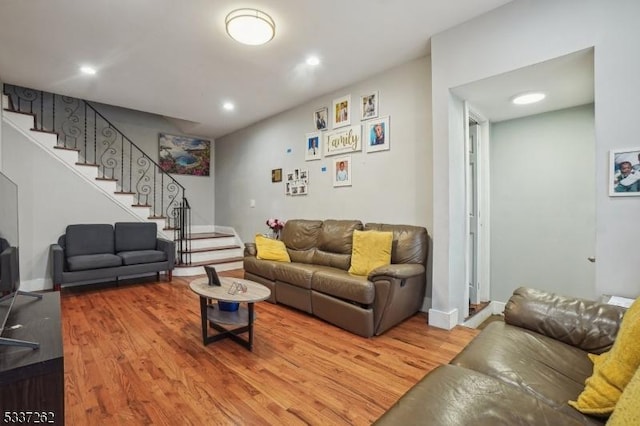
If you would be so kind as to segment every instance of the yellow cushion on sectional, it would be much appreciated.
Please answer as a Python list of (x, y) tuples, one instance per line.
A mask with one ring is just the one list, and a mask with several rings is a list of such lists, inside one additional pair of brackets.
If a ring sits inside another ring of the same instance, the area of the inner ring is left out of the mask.
[(353, 239), (351, 265), (348, 273), (355, 275), (367, 276), (369, 272), (378, 267), (390, 264), (393, 236), (393, 232), (371, 231), (361, 231), (355, 230), (353, 234)]
[(259, 234), (257, 234), (255, 238), (255, 242), (257, 250), (257, 259), (270, 260), (284, 262), (290, 262), (290, 258), (285, 245), (282, 241), (277, 240), (265, 237)]
[(607, 423), (607, 426), (636, 426), (640, 424), (640, 404), (637, 403), (640, 401), (640, 370), (639, 368), (625, 388), (610, 418)]
[(570, 401), (569, 404), (583, 413), (594, 415), (606, 416), (612, 413), (623, 391), (640, 365), (640, 298), (637, 298), (624, 315), (621, 325), (611, 350), (596, 359), (591, 358), (594, 363), (593, 375), (586, 380), (584, 390), (575, 401)]

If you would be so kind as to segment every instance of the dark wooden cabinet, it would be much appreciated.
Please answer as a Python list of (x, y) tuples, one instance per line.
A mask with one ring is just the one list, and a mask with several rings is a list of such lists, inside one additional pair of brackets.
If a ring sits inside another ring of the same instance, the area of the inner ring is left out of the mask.
[[(38, 299), (23, 295), (18, 295), (2, 336), (7, 338), (38, 342), (41, 346), (37, 349), (12, 346), (0, 346), (0, 424), (32, 424), (39, 423), (64, 425), (64, 370), (60, 307), (60, 297), (58, 292), (42, 293), (43, 299)], [(33, 413), (27, 422), (28, 413)]]

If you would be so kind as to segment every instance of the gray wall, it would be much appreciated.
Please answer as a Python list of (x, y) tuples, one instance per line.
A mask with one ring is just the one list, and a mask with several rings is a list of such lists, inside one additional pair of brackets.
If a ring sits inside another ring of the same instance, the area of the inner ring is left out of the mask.
[[(158, 115), (109, 105), (94, 103), (98, 111), (102, 114), (157, 163), (159, 154), (158, 135), (161, 132), (176, 135), (182, 135), (187, 136), (168, 120)], [(211, 169), (209, 177), (181, 175), (170, 175), (186, 188), (186, 195), (192, 209), (192, 219), (193, 225), (207, 225), (211, 226), (215, 224), (214, 215), (214, 171)], [(212, 152), (214, 144), (211, 138), (203, 137), (212, 141)], [(214, 164), (212, 159), (210, 165)]]
[(594, 298), (595, 265), (586, 259), (595, 253), (595, 137), (593, 104), (583, 106), (496, 123), (491, 128), (490, 152), (491, 174), (491, 300), (506, 301), (517, 286), (524, 285), (578, 297)]
[[(251, 241), (256, 233), (266, 232), (265, 219), (273, 217), (286, 220), (296, 218), (319, 219), (359, 219), (365, 222), (380, 222), (421, 225), (431, 229), (431, 176), (429, 171), (431, 162), (430, 81), (430, 60), (426, 57), (412, 61), (283, 113), (227, 136), (216, 140), (216, 225), (234, 226), (244, 241)], [(332, 99), (351, 94), (351, 124), (360, 124), (360, 114), (357, 108), (361, 94), (378, 89), (380, 116), (390, 115), (391, 150), (368, 154), (364, 151), (352, 153), (352, 186), (333, 188), (331, 157), (305, 162), (305, 133), (314, 131), (313, 112), (324, 106), (331, 108)], [(285, 196), (284, 183), (271, 183), (271, 169), (282, 168), (285, 175), (287, 170), (306, 167), (309, 171), (309, 194), (304, 196)], [(250, 208), (250, 200), (255, 200), (255, 208)]]
[(431, 323), (440, 318), (439, 325), (454, 317), (454, 323), (463, 321), (460, 315), (466, 302), (464, 296), (465, 278), (454, 272), (465, 269), (464, 244), (464, 219), (456, 213), (464, 210), (465, 203), (463, 150), (464, 142), (450, 133), (451, 124), (463, 123), (462, 117), (451, 108), (452, 100), (449, 89), (594, 46), (596, 157), (596, 287), (588, 290), (588, 294), (614, 294), (633, 297), (640, 293), (640, 263), (637, 258), (636, 248), (640, 235), (637, 219), (640, 215), (640, 204), (636, 198), (612, 198), (608, 196), (608, 151), (615, 148), (638, 147), (630, 136), (637, 126), (637, 105), (630, 93), (640, 93), (640, 51), (630, 48), (629, 40), (640, 39), (640, 28), (635, 20), (640, 14), (640, 3), (635, 0), (617, 0), (614, 7), (610, 2), (574, 0), (555, 1), (549, 0), (516, 0), (508, 4), (461, 25), (438, 34), (432, 38), (433, 137), (434, 141), (433, 166), (435, 176), (449, 176), (449, 180), (436, 184), (433, 195), (434, 209), (433, 307), (435, 315), (428, 316)]

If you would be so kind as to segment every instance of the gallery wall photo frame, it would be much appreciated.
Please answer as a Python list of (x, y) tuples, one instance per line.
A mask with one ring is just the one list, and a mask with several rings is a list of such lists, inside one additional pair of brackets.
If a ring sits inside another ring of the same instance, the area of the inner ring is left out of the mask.
[(352, 161), (351, 156), (341, 156), (333, 159), (333, 165), (332, 169), (333, 175), (333, 187), (352, 186)]
[(159, 133), (158, 139), (159, 143), (159, 164), (161, 169), (166, 172), (175, 174), (199, 176), (210, 176), (210, 170), (211, 141), (202, 139), (184, 136), (173, 135), (164, 133)]
[(337, 128), (350, 125), (351, 123), (351, 94), (332, 100), (332, 107), (331, 111), (333, 127), (334, 129)]
[(360, 112), (361, 120), (366, 120), (378, 117), (379, 93), (378, 91), (373, 91), (361, 96), (360, 104)]
[(313, 112), (313, 120), (315, 129), (319, 131), (327, 129), (328, 117), (328, 107), (323, 107)]
[(640, 196), (640, 147), (637, 148), (611, 150), (609, 164), (610, 171), (609, 176), (609, 196)]
[(390, 116), (386, 116), (364, 122), (363, 143), (365, 144), (367, 153), (390, 150)]
[(358, 124), (351, 126), (341, 128), (327, 132), (324, 132), (323, 151), (325, 157), (336, 155), (362, 151), (362, 126)]
[(285, 195), (297, 196), (300, 195), (308, 195), (309, 173), (308, 169), (301, 169), (297, 168), (287, 172), (286, 176), (285, 189)]
[(322, 135), (319, 131), (317, 132), (307, 133), (305, 136), (305, 161), (321, 160), (322, 156)]
[(272, 183), (282, 182), (282, 169), (280, 168), (278, 169), (272, 169), (271, 174)]

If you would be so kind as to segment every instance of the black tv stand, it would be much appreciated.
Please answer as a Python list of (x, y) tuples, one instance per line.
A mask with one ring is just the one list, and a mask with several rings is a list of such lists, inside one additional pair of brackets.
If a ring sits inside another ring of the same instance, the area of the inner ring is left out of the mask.
[[(40, 343), (23, 340), (15, 339), (0, 337), (0, 346), (13, 346), (28, 347), (34, 349), (34, 350), (40, 348)], [(13, 292), (0, 298), (0, 303), (13, 297), (22, 296), (34, 297), (38, 299), (43, 299), (41, 294), (18, 290), (15, 292)]]

